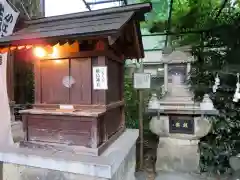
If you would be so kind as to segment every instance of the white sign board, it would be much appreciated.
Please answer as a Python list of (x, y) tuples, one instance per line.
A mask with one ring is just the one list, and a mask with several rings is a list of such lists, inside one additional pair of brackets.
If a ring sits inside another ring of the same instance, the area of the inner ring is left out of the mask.
[(62, 106), (60, 103), (59, 108), (59, 109), (70, 110), (74, 110), (74, 106), (72, 105), (63, 104)]
[[(6, 145), (13, 144), (13, 140), (11, 132), (11, 115), (9, 105), (9, 101), (7, 91), (7, 65), (8, 53), (3, 53), (5, 54), (1, 54), (0, 71), (0, 95), (1, 99), (0, 104), (0, 119), (1, 123), (0, 134), (0, 146), (2, 145)], [(12, 34), (16, 22), (19, 15), (19, 13), (14, 11), (10, 5), (8, 4), (6, 0), (0, 0), (0, 38), (4, 36), (8, 36)]]
[(7, 0), (0, 0), (0, 15), (1, 31), (1, 37), (11, 35), (12, 33), (19, 15), (19, 12), (15, 12), (12, 8), (6, 1)]
[(108, 89), (108, 82), (107, 71), (107, 67), (105, 66), (97, 66), (93, 67), (93, 89), (96, 90), (104, 90)]
[(134, 73), (134, 88), (137, 89), (150, 89), (151, 85), (151, 74), (149, 73)]

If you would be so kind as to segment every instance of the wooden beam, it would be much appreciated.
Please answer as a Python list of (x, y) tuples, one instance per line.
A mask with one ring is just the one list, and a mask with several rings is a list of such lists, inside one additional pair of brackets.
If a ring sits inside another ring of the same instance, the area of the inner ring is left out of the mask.
[(9, 100), (10, 101), (14, 101), (14, 53), (10, 52), (12, 53), (8, 53), (7, 68), (7, 89)]
[[(99, 109), (107, 111), (113, 109), (120, 107), (122, 107), (124, 105), (124, 101), (123, 100), (119, 100), (121, 101), (117, 101), (106, 105), (85, 105), (73, 104), (74, 109), (78, 110), (79, 109), (97, 109), (95, 110)], [(59, 104), (33, 104), (33, 107), (37, 109), (44, 109), (48, 110), (46, 109), (52, 110), (57, 109), (59, 108)]]
[(41, 59), (39, 58), (37, 59), (41, 60), (57, 60), (66, 59), (81, 58), (92, 57), (105, 56), (110, 58), (121, 63), (125, 63), (122, 60), (111, 51), (109, 50), (105, 50), (101, 51), (87, 51), (83, 52), (69, 53), (62, 54), (58, 56), (53, 58), (53, 57), (48, 56)]
[(137, 27), (138, 25), (136, 21), (133, 21), (133, 26), (132, 30), (133, 28), (133, 35), (135, 44), (134, 42), (134, 44), (137, 55), (137, 59), (142, 58), (143, 58), (144, 54), (143, 52), (143, 48), (141, 46), (142, 42), (140, 42), (140, 38), (142, 38), (137, 35), (140, 35), (140, 27)]
[(108, 31), (104, 32), (98, 34), (97, 36), (95, 32), (93, 33), (86, 34), (75, 36), (77, 35), (69, 35), (58, 37), (47, 37), (34, 39), (30, 39), (18, 40), (18, 38), (11, 38), (11, 40), (5, 42), (1, 42), (1, 44), (0, 48), (8, 48), (11, 46), (24, 46), (31, 45), (38, 46), (51, 45), (55, 45), (62, 41), (78, 41), (80, 42), (86, 40), (92, 40), (107, 39), (109, 35), (114, 35), (119, 33), (119, 31), (115, 30)]
[(35, 99), (35, 103), (41, 103), (41, 99), (42, 95), (41, 96), (42, 91), (41, 93), (42, 89), (39, 87), (41, 87), (41, 83), (40, 85), (41, 81), (40, 62), (40, 60), (38, 59), (33, 60), (35, 61), (34, 66), (34, 83), (35, 81), (34, 85)]

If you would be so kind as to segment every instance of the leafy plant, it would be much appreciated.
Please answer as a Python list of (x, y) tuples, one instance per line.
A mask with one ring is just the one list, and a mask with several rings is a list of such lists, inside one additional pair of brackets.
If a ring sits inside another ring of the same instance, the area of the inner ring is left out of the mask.
[[(195, 94), (195, 99), (201, 100), (204, 94), (208, 93), (213, 101), (215, 106), (219, 111), (219, 116), (212, 119), (213, 125), (212, 132), (201, 140), (200, 144), (201, 162), (201, 167), (202, 171), (208, 171), (220, 174), (222, 173), (229, 172), (229, 157), (235, 155), (240, 152), (239, 144), (240, 128), (240, 104), (233, 102), (233, 98), (237, 82), (236, 73), (240, 71), (240, 64), (239, 60), (240, 52), (240, 37), (239, 33), (240, 27), (239, 14), (233, 14), (219, 27), (205, 33), (203, 37), (204, 46), (199, 46), (192, 51), (196, 58), (196, 62), (192, 66), (190, 82), (192, 89)], [(216, 74), (220, 75), (221, 82), (218, 90), (216, 93), (212, 93), (212, 88)]]
[(138, 96), (137, 92), (133, 87), (133, 85), (132, 78), (126, 75), (125, 77), (124, 88), (124, 92), (125, 108), (125, 112), (126, 126), (129, 128), (133, 128), (137, 129), (138, 127), (138, 105), (139, 101), (138, 100)]

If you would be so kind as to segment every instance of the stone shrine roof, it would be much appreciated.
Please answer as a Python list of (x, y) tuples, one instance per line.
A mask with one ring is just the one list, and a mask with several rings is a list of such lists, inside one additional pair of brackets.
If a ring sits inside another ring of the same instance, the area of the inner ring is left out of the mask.
[(163, 63), (175, 64), (184, 63), (195, 61), (194, 60), (194, 59), (192, 55), (190, 53), (176, 50), (177, 51), (174, 51), (170, 54), (168, 55), (164, 55), (163, 57), (163, 61), (162, 59)]

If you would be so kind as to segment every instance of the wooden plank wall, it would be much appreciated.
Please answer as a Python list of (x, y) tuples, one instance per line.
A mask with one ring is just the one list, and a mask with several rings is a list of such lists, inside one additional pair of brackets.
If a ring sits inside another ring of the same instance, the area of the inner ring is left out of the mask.
[(30, 115), (32, 116), (28, 116), (27, 124), (28, 132), (28, 140), (31, 141), (35, 141), (55, 143), (73, 145), (85, 146), (87, 147), (91, 146), (91, 130), (93, 118), (87, 117), (81, 117), (61, 116), (57, 116), (35, 115)]
[[(40, 94), (40, 99), (40, 103), (49, 104), (82, 104), (87, 105), (91, 104), (92, 100), (91, 93), (92, 85), (91, 80), (92, 82), (91, 69), (91, 59), (87, 58), (77, 58), (75, 59), (65, 59), (60, 61), (60, 63), (57, 63), (53, 60), (45, 60), (40, 62), (40, 71), (36, 72), (36, 77), (40, 72), (40, 78), (35, 78), (37, 87), (35, 87), (37, 91), (36, 94)], [(64, 76), (68, 76), (70, 75), (75, 79), (75, 83), (71, 89), (67, 88), (63, 86), (62, 81)], [(36, 103), (39, 102), (36, 98)]]

